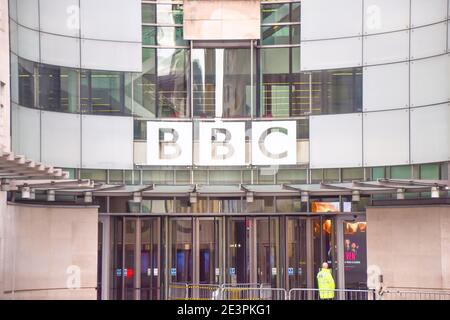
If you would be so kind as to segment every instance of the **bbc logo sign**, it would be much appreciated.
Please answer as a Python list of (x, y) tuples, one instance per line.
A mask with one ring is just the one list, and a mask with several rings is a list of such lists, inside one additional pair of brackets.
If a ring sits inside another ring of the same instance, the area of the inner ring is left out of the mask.
[[(296, 164), (297, 155), (296, 132), (296, 121), (256, 121), (252, 122), (250, 131), (246, 133), (245, 122), (240, 121), (219, 121), (209, 122), (199, 122), (198, 146), (198, 161), (194, 165), (215, 166), (239, 166), (248, 164), (245, 157), (246, 143), (246, 136), (250, 136), (251, 150), (251, 158), (249, 162), (254, 165), (283, 165)], [(147, 121), (147, 165), (192, 165), (194, 144), (193, 135), (193, 122)]]

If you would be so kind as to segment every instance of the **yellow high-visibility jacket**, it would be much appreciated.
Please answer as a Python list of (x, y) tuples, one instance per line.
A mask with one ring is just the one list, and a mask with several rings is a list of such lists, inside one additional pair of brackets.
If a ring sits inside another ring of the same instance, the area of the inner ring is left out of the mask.
[(335, 283), (330, 269), (321, 269), (317, 275), (318, 286), (319, 290), (319, 295), (320, 299), (333, 299), (334, 297)]

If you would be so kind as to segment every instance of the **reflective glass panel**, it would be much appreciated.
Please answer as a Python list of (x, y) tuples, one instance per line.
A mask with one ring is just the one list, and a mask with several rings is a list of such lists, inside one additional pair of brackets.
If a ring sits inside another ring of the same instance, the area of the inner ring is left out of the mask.
[(150, 48), (143, 48), (142, 55), (142, 73), (138, 75), (134, 76), (133, 97), (134, 97), (133, 110), (133, 115), (146, 118), (154, 118), (156, 114), (156, 49)]
[(54, 111), (67, 112), (71, 112), (75, 113), (78, 112), (78, 102), (79, 74), (77, 70), (56, 66), (44, 65), (40, 65), (39, 70), (39, 103), (41, 108)]
[(158, 49), (157, 54), (157, 68), (158, 76), (157, 80), (158, 84), (158, 94), (159, 116), (164, 117), (184, 117), (188, 116), (187, 101), (187, 90), (189, 63), (188, 60), (188, 52), (184, 49)]
[(216, 52), (216, 58), (219, 64), (223, 61), (223, 113), (222, 111), (223, 117), (243, 117), (250, 116), (251, 108), (251, 96), (252, 92), (251, 83), (251, 58), (250, 49), (222, 49), (218, 49)]
[(201, 117), (212, 117), (215, 115), (216, 77), (216, 68), (215, 49), (192, 49), (193, 79), (193, 102), (194, 116)]
[(18, 67), (19, 89), (19, 104), (23, 106), (30, 107), (34, 107), (34, 73), (35, 75), (34, 68), (34, 63), (20, 58), (18, 60)]

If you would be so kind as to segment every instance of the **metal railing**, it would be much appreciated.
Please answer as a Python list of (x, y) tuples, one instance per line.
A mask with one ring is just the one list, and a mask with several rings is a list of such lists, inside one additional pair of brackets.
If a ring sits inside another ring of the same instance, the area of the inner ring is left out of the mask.
[(307, 288), (294, 288), (289, 290), (288, 297), (289, 300), (376, 300), (376, 294), (375, 290), (365, 290), (345, 289), (323, 290)]
[(374, 300), (450, 300), (450, 290), (417, 289), (411, 288), (384, 288), (379, 291), (372, 289), (347, 289), (321, 290), (313, 288), (293, 288), (289, 290), (282, 288), (273, 288), (266, 284), (251, 283), (225, 284), (200, 284), (178, 283), (169, 283), (168, 299), (173, 300), (354, 300), (363, 300), (367, 301)]
[(450, 300), (450, 290), (429, 289), (409, 288), (387, 288), (380, 291), (378, 300)]

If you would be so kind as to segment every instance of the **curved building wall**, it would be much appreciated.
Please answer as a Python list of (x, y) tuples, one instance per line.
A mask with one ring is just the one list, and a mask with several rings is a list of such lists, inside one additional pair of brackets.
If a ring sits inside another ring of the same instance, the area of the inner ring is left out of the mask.
[(397, 1), (375, 0), (351, 0), (335, 1), (327, 0), (309, 1), (302, 1), (301, 70), (306, 71), (346, 67), (363, 66), (363, 90), (362, 114), (316, 115), (310, 117), (310, 168), (318, 168), (399, 165), (450, 160), (450, 57), (448, 44), (449, 30), (448, 0), (403, 0)]
[(50, 64), (78, 68), (141, 72), (141, 0), (94, 0), (10, 0), (11, 47), (11, 51), (28, 60)]
[[(195, 47), (183, 38), (181, 1), (171, 4), (160, 2), (131, 2), (94, 0), (74, 1), (13, 1), (10, 12), (11, 34), (17, 36), (17, 41), (11, 41), (11, 52), (12, 67), (13, 147), (16, 152), (59, 166), (71, 168), (114, 169), (131, 169), (141, 165), (152, 166), (147, 160), (146, 121), (163, 119), (195, 122), (194, 126), (206, 118), (235, 118), (249, 123), (253, 120), (297, 120), (297, 164), (284, 168), (304, 170), (390, 166), (443, 162), (450, 161), (450, 69), (448, 0), (364, 0), (310, 0), (298, 1), (261, 4), (261, 39), (256, 41), (254, 48), (223, 49)], [(121, 111), (97, 108), (84, 91), (96, 92), (93, 77), (121, 77), (120, 85), (106, 90), (119, 90)], [(73, 74), (75, 82), (67, 84), (76, 93), (65, 102), (53, 106), (43, 76), (53, 76), (54, 72), (70, 79)], [(236, 64), (228, 69), (233, 80), (226, 84), (236, 97), (228, 101), (216, 85), (217, 75), (213, 66), (219, 57)], [(21, 86), (19, 78), (28, 73), (30, 81)], [(223, 99), (220, 109), (217, 101), (211, 106), (208, 99)], [(246, 159), (251, 159), (251, 146), (246, 146)], [(20, 99), (30, 95), (23, 92), (33, 92), (33, 99)], [(312, 173), (306, 178), (309, 183), (315, 180)], [(279, 180), (263, 180), (269, 183)]]

